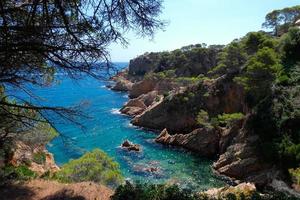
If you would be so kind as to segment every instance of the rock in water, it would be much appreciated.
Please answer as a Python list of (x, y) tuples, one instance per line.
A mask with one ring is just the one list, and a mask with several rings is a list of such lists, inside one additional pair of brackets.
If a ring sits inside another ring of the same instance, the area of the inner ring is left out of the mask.
[(122, 144), (121, 146), (122, 148), (127, 150), (130, 151), (140, 152), (141, 150), (141, 149), (140, 145), (136, 144), (134, 144), (131, 142), (127, 140), (125, 140)]

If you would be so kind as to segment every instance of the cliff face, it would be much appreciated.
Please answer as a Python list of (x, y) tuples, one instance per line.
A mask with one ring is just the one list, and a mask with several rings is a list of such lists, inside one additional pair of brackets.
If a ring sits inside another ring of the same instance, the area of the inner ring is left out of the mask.
[[(197, 128), (198, 127), (196, 119), (197, 113), (202, 109), (208, 112), (210, 116), (213, 116), (224, 113), (234, 113), (247, 111), (247, 107), (244, 103), (244, 93), (241, 87), (231, 81), (228, 81), (226, 77), (215, 80), (203, 81), (198, 84), (198, 85), (187, 88), (180, 92), (170, 92), (170, 95), (165, 98), (165, 100), (150, 109), (148, 109), (141, 115), (136, 116), (131, 122), (135, 125), (155, 129), (159, 129), (161, 130), (165, 128), (171, 133), (187, 133)], [(176, 87), (173, 87), (172, 91), (176, 90)]]
[(55, 163), (53, 155), (47, 151), (45, 145), (41, 144), (31, 145), (33, 144), (26, 144), (25, 142), (18, 140), (19, 141), (14, 141), (13, 150), (12, 148), (12, 153), (9, 158), (8, 163), (13, 165), (14, 166), (24, 165), (24, 164), (28, 165), (28, 168), (39, 175), (42, 175), (47, 172), (53, 173), (59, 170), (59, 168)]

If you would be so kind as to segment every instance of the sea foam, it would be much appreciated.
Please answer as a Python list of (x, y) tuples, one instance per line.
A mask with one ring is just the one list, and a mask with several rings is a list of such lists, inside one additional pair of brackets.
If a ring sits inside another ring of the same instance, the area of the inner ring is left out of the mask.
[(120, 110), (118, 108), (114, 108), (109, 111), (113, 114), (119, 114), (117, 115), (121, 114)]

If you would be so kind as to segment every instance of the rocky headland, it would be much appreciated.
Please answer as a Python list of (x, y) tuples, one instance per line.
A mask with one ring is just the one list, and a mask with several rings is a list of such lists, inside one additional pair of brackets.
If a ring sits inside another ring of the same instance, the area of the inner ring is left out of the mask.
[(114, 76), (116, 83), (114, 90), (128, 91), (130, 99), (120, 110), (123, 114), (131, 116), (133, 125), (160, 131), (155, 141), (161, 144), (179, 146), (194, 152), (198, 155), (215, 159), (212, 167), (215, 173), (235, 184), (249, 182), (261, 189), (266, 188), (279, 190), (275, 183), (279, 182), (285, 185), (286, 175), (277, 165), (264, 159), (257, 145), (261, 140), (260, 136), (252, 127), (255, 120), (255, 114), (247, 102), (247, 96), (245, 88), (232, 79), (237, 71), (228, 71), (220, 76), (213, 76), (210, 71), (217, 63), (217, 55), (221, 48), (214, 46), (200, 49), (211, 54), (200, 53), (200, 59), (191, 63), (194, 67), (171, 68), (170, 60), (164, 58), (162, 53), (148, 53), (131, 60), (128, 69)]

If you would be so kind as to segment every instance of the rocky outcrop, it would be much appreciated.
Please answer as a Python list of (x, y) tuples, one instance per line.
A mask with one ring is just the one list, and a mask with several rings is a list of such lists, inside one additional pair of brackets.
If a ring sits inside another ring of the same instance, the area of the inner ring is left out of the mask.
[(120, 110), (121, 113), (128, 115), (133, 117), (138, 115), (142, 113), (149, 107), (150, 107), (156, 103), (160, 102), (162, 98), (162, 96), (158, 95), (158, 92), (156, 91), (152, 91), (150, 92), (142, 95), (137, 98), (129, 100)]
[[(58, 171), (59, 167), (56, 165), (54, 160), (53, 155), (46, 150), (45, 145), (38, 145), (32, 146), (25, 143), (21, 141), (15, 141), (13, 152), (9, 160), (9, 163), (15, 166), (18, 166), (24, 164), (28, 165), (29, 169), (30, 169), (40, 175), (41, 175), (48, 171), (52, 173)], [(36, 156), (38, 155), (42, 156), (41, 161), (41, 162), (36, 161)]]
[(158, 92), (159, 91), (153, 90), (155, 91), (152, 91), (146, 94), (141, 95), (137, 98), (140, 100), (144, 103), (144, 105), (148, 107), (152, 105), (153, 103), (158, 102), (161, 98), (161, 97)]
[(154, 90), (157, 83), (153, 80), (149, 79), (145, 79), (132, 85), (132, 88), (130, 92), (129, 93), (129, 97), (132, 98), (136, 98), (140, 96), (141, 95), (146, 94)]
[(254, 184), (250, 183), (242, 183), (236, 186), (228, 186), (220, 188), (216, 188), (210, 189), (206, 191), (199, 194), (199, 196), (204, 196), (209, 198), (210, 199), (227, 199), (226, 197), (230, 194), (232, 194), (238, 197), (239, 197), (242, 195), (245, 197), (249, 197), (254, 193), (256, 192), (256, 188)]
[(161, 102), (154, 105), (149, 108), (141, 115), (136, 116), (132, 121), (132, 124), (152, 129), (163, 130), (165, 127), (171, 133), (187, 133), (198, 127), (193, 113), (186, 107), (192, 107), (194, 104), (188, 105), (184, 102), (180, 102), (180, 99), (175, 96), (175, 98), (169, 98), (165, 99)]
[(127, 150), (130, 151), (140, 152), (141, 150), (141, 146), (137, 144), (133, 144), (133, 143), (127, 140), (125, 140), (121, 145), (122, 148)]
[(245, 113), (249, 112), (249, 110), (245, 102), (245, 92), (242, 86), (238, 84), (237, 84), (233, 81), (228, 76), (224, 76), (214, 80), (208, 81), (203, 84), (205, 84), (207, 88), (207, 92), (205, 96), (205, 110), (206, 110), (212, 115), (214, 115), (222, 113), (233, 113), (240, 112)]
[(114, 86), (110, 89), (117, 91), (130, 91), (132, 88), (133, 83), (122, 77), (117, 77), (116, 79), (115, 77), (115, 82), (116, 82)]
[[(228, 141), (232, 136), (231, 142), (227, 141), (219, 144), (222, 146), (220, 158), (213, 164), (213, 168), (215, 169), (218, 174), (223, 175), (229, 177), (233, 180), (240, 180), (255, 183), (257, 187), (262, 187), (272, 182), (273, 179), (280, 177), (280, 171), (274, 167), (263, 160), (261, 155), (256, 147), (259, 142), (259, 136), (254, 133), (247, 127), (251, 120), (251, 114), (245, 119), (241, 128), (237, 130), (237, 134), (235, 129), (228, 130), (223, 132), (227, 133), (230, 135), (226, 135)], [(221, 135), (221, 138), (225, 135)], [(227, 146), (227, 148), (223, 147)]]
[(142, 100), (138, 99), (130, 99), (132, 100), (128, 100), (130, 101), (126, 103), (120, 111), (121, 113), (131, 116), (135, 116), (141, 114), (147, 107)]
[(245, 96), (242, 88), (232, 81), (228, 80), (225, 76), (216, 80), (204, 81), (198, 84), (176, 93), (175, 93), (156, 106), (146, 110), (143, 114), (135, 117), (132, 121), (133, 125), (162, 130), (166, 127), (171, 134), (178, 133), (188, 133), (199, 127), (195, 119), (198, 112), (202, 109), (208, 112), (209, 116), (217, 116), (218, 114), (229, 113), (236, 113), (240, 112), (244, 113), (248, 110), (244, 100)]
[(156, 142), (164, 144), (180, 146), (185, 147), (185, 148), (195, 152), (203, 156), (209, 157), (216, 156), (218, 152), (219, 139), (219, 135), (218, 132), (213, 129), (202, 128), (196, 129), (195, 130), (188, 134), (180, 134), (170, 135), (165, 128), (161, 133), (155, 140)]

